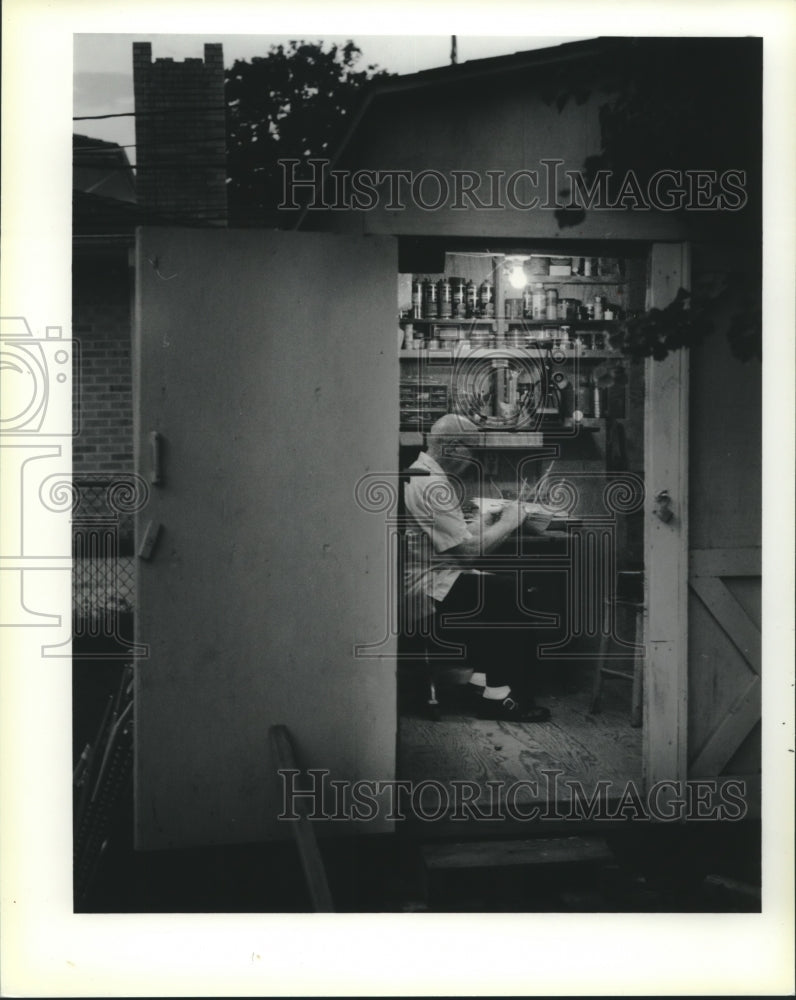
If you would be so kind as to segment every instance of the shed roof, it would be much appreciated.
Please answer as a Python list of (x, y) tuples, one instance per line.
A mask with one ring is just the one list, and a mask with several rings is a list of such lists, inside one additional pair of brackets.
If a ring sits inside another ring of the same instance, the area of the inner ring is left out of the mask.
[(529, 70), (599, 55), (604, 56), (613, 48), (625, 47), (635, 40), (626, 38), (601, 37), (592, 39), (581, 40), (504, 55), (476, 59), (429, 69), (410, 74), (381, 78), (366, 91), (358, 108), (332, 157), (332, 164), (338, 162), (366, 114), (375, 102), (384, 97), (433, 87), (458, 86), (466, 82), (482, 82), (486, 79), (511, 75)]

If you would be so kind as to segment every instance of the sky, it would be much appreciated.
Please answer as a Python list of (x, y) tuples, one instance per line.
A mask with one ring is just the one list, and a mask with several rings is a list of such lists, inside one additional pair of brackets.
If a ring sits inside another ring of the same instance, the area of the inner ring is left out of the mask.
[[(76, 34), (74, 38), (74, 116), (95, 115), (129, 112), (134, 109), (132, 78), (132, 45), (134, 41), (151, 41), (153, 59), (170, 57), (179, 60), (202, 57), (204, 43), (220, 42), (223, 46), (225, 66), (230, 67), (236, 59), (250, 60), (253, 56), (265, 56), (272, 44), (286, 43), (292, 38), (342, 44), (351, 39), (363, 50), (359, 68), (375, 63), (380, 68), (403, 75), (450, 64), (451, 35), (420, 36), (370, 35), (317, 36), (305, 32), (291, 35), (254, 35)], [(507, 36), (457, 36), (458, 62), (561, 44), (576, 38), (519, 35)], [(74, 122), (74, 132), (127, 146), (128, 157), (134, 163), (134, 119), (129, 117)]]

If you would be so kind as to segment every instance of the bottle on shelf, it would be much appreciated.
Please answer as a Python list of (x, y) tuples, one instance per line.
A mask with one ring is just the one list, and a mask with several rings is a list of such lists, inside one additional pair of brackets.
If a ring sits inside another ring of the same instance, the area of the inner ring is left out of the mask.
[(579, 381), (576, 392), (574, 417), (579, 412), (581, 419), (594, 417), (594, 386), (591, 380), (588, 376), (582, 376)]
[(479, 313), (482, 318), (494, 318), (494, 286), (490, 279), (486, 278), (479, 287), (478, 302)]

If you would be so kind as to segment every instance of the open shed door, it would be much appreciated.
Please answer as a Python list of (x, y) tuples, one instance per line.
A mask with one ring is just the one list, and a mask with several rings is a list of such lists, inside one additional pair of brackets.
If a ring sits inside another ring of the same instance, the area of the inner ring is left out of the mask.
[(303, 766), (330, 770), (332, 779), (393, 779), (396, 725), (394, 639), (388, 636), (378, 658), (356, 659), (354, 646), (383, 636), (388, 616), (388, 571), (383, 519), (357, 505), (354, 487), (365, 474), (395, 471), (399, 384), (395, 343), (397, 248), (390, 237), (344, 237), (308, 233), (150, 228), (138, 232), (135, 371), (137, 468), (152, 490), (138, 523), (137, 642), (148, 647), (136, 670), (135, 826), (137, 846), (142, 849), (241, 842), (290, 835), (277, 820), (282, 797), (267, 739), (271, 724), (288, 726)]

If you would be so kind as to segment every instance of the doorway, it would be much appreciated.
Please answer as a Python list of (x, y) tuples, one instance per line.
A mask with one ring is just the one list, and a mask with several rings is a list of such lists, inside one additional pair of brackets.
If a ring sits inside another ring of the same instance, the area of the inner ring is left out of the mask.
[[(498, 556), (522, 581), (538, 701), (552, 710), (549, 722), (511, 723), (479, 719), (461, 662), (452, 664), (411, 635), (399, 643), (398, 778), (427, 786), (429, 809), (445, 793), (453, 805), (453, 788), (470, 784), (475, 801), (487, 811), (508, 795), (527, 806), (554, 807), (563, 819), (574, 793), (620, 800), (629, 783), (640, 789), (644, 781), (645, 730), (642, 709), (646, 617), (645, 528), (644, 513), (648, 370), (622, 352), (619, 334), (624, 317), (649, 305), (650, 248), (633, 244), (502, 245), (497, 249), (476, 243), (446, 247), (431, 265), (427, 246), (421, 269), (399, 274), (400, 356), (401, 361), (399, 468), (406, 471), (425, 446), (429, 429), (444, 412), (461, 413), (478, 424), (481, 437), (463, 503), (466, 516), (484, 516), (485, 509), (515, 498), (527, 499), (549, 517), (543, 531), (520, 535)], [(428, 679), (435, 681), (430, 707)]]

